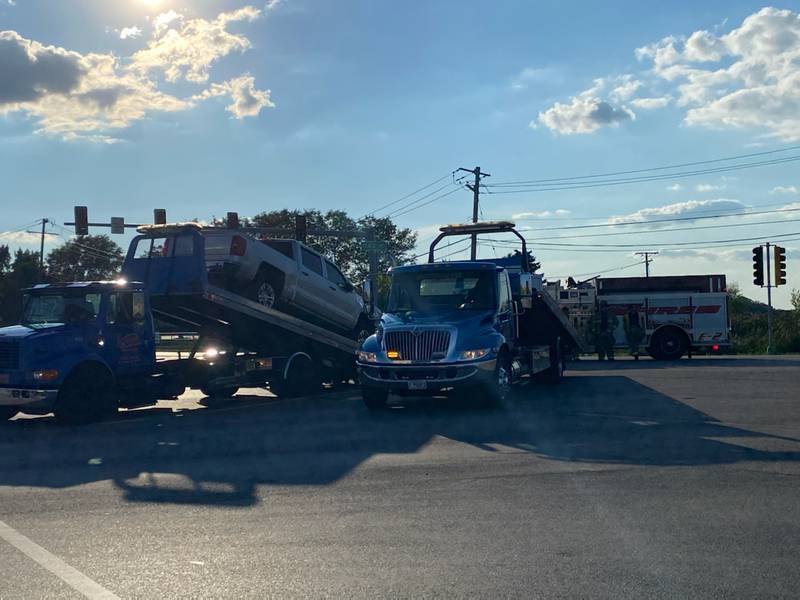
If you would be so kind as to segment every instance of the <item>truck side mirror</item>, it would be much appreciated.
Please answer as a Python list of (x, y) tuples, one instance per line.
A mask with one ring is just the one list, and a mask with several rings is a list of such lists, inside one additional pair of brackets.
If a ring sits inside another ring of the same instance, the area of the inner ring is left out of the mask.
[(370, 315), (374, 314), (374, 281), (372, 277), (368, 276), (366, 280), (362, 284), (361, 289), (367, 310)]

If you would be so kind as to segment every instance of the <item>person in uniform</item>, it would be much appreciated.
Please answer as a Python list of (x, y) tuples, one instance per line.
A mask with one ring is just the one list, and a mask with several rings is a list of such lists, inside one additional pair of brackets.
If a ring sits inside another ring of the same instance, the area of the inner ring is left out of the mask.
[(640, 346), (645, 336), (645, 332), (641, 325), (638, 311), (633, 307), (626, 315), (625, 327), (626, 339), (631, 354), (638, 362), (640, 354)]
[(617, 316), (613, 314), (606, 301), (601, 301), (597, 310), (590, 323), (590, 336), (593, 340), (598, 357), (602, 361), (607, 359), (612, 362), (614, 358), (615, 331), (618, 323)]

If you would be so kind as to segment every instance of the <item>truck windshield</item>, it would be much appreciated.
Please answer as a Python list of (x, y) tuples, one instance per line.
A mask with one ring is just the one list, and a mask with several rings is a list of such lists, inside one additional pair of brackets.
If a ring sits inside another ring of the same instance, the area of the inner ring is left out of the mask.
[(21, 324), (30, 326), (73, 323), (77, 323), (95, 318), (99, 311), (101, 295), (97, 293), (84, 293), (67, 292), (29, 295), (25, 301)]
[(396, 273), (393, 278), (388, 307), (388, 312), (404, 312), (415, 311), (427, 313), (454, 310), (487, 310), (495, 308), (496, 302), (495, 298), (494, 273), (489, 271), (448, 271), (437, 272), (406, 272)]

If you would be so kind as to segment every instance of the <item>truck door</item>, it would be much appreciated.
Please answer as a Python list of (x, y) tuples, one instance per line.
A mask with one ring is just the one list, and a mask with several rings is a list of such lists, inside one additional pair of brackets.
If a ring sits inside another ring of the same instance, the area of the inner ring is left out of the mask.
[(109, 294), (106, 315), (106, 330), (103, 338), (107, 361), (118, 376), (131, 375), (151, 370), (155, 359), (153, 344), (154, 342), (148, 334), (144, 291), (118, 291)]
[(336, 320), (344, 327), (349, 329), (355, 327), (361, 312), (361, 306), (358, 301), (358, 297), (352, 292), (353, 288), (338, 268), (329, 261), (325, 260), (325, 265), (332, 308), (336, 311)]
[(339, 323), (330, 305), (329, 299), (331, 294), (328, 280), (324, 277), (322, 257), (304, 246), (300, 246), (301, 252), (299, 268), (300, 272), (297, 283), (296, 300), (299, 307), (318, 318)]
[(510, 285), (507, 272), (500, 272), (497, 279), (498, 287), (498, 330), (512, 346), (516, 335), (513, 308), (511, 298)]

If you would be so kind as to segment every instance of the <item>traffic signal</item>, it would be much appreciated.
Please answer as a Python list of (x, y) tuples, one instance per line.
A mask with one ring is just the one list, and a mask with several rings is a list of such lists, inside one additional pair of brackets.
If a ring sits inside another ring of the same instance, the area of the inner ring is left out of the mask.
[(165, 225), (167, 221), (166, 220), (166, 209), (155, 208), (154, 211), (154, 225)]
[(238, 213), (236, 212), (228, 212), (226, 221), (227, 223), (227, 228), (232, 229), (238, 229), (240, 225)]
[(75, 233), (80, 236), (84, 235), (88, 235), (89, 231), (88, 226), (88, 208), (85, 206), (74, 206), (74, 219)]
[(753, 257), (753, 281), (754, 285), (763, 286), (764, 284), (764, 250), (763, 246), (759, 246), (752, 249)]
[(786, 284), (786, 248), (775, 245), (774, 248), (774, 285), (777, 286)]

